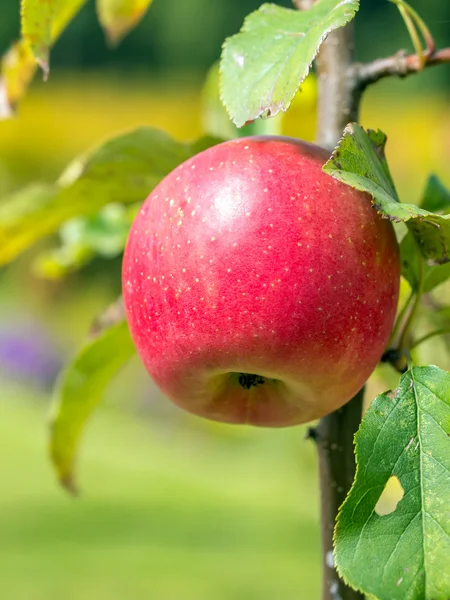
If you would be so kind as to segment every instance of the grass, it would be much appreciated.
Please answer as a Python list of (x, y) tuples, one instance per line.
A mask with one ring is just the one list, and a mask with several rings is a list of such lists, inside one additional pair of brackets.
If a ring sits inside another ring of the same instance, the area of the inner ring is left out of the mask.
[(79, 499), (70, 498), (56, 486), (45, 452), (45, 403), (40, 399), (6, 388), (0, 401), (0, 438), (3, 451), (0, 457), (1, 494), (0, 499), (0, 597), (18, 600), (103, 600), (143, 599), (167, 600), (235, 600), (312, 599), (319, 597), (320, 572), (318, 510), (313, 448), (302, 440), (302, 429), (275, 431), (241, 429), (237, 435), (229, 427), (209, 427), (190, 417), (172, 429), (134, 417), (117, 409), (101, 409), (91, 424), (79, 465), (83, 492)]

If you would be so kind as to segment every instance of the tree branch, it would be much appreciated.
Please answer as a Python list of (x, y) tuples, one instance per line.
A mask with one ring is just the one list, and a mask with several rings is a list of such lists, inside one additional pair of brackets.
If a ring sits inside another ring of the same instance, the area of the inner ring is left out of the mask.
[[(355, 87), (355, 92), (361, 94), (368, 86), (384, 78), (391, 76), (403, 77), (420, 72), (422, 69), (419, 58), (416, 54), (408, 55), (403, 51), (401, 51), (392, 56), (375, 60), (369, 63), (363, 64), (356, 64), (350, 67), (350, 79), (353, 80)], [(446, 48), (427, 55), (424, 68), (446, 63), (450, 63), (450, 48)]]
[(361, 423), (364, 392), (364, 387), (352, 400), (340, 409), (321, 419), (315, 431), (314, 436), (318, 449), (321, 501), (322, 567), (323, 571), (322, 586), (322, 600), (364, 600), (364, 595), (348, 587), (339, 577), (334, 564), (333, 551), (333, 532), (338, 511), (352, 485), (356, 468), (353, 439)]
[(317, 138), (318, 144), (330, 150), (334, 149), (340, 138), (345, 127), (349, 122), (358, 120), (359, 102), (355, 102), (354, 90), (355, 86), (355, 74), (352, 68), (354, 56), (354, 36), (353, 21), (345, 27), (333, 31), (322, 44), (316, 60), (318, 80), (318, 115)]
[[(352, 485), (356, 469), (354, 451), (353, 439), (361, 421), (364, 391), (362, 389), (350, 402), (340, 409), (321, 419), (312, 436), (317, 443), (321, 497), (321, 525), (323, 574), (322, 587), (322, 600), (362, 600), (365, 596), (345, 585), (339, 577), (334, 565), (333, 552), (333, 533), (338, 511)], [(332, 31), (322, 45), (316, 61), (318, 80), (318, 117), (317, 142), (332, 151), (340, 138), (348, 121), (358, 121), (359, 99), (355, 95), (355, 74), (351, 69), (354, 59), (354, 31), (352, 22), (345, 27)]]

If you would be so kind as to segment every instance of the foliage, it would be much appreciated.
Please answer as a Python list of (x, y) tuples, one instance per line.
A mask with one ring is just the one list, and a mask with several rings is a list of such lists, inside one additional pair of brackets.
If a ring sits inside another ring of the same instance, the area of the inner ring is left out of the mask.
[(14, 44), (3, 58), (1, 67), (0, 88), (0, 119), (10, 117), (16, 105), (22, 98), (26, 92), (38, 65), (43, 69), (45, 79), (49, 75), (49, 47), (54, 44), (69, 22), (87, 0), (23, 0), (21, 5), (22, 11), (22, 39)]
[(224, 44), (221, 61), (221, 96), (233, 122), (239, 127), (261, 116), (276, 116), (280, 110), (287, 110), (296, 92), (308, 73), (312, 62), (323, 40), (330, 31), (345, 24), (353, 18), (359, 6), (358, 0), (343, 2), (339, 0), (318, 0), (310, 10), (301, 12), (276, 6), (272, 4), (264, 4), (254, 13), (248, 16), (240, 33), (228, 39)]
[[(448, 484), (450, 469), (450, 454), (448, 450), (450, 425), (450, 374), (435, 367), (413, 367), (402, 377), (397, 391), (380, 395), (373, 401), (364, 418), (356, 438), (357, 472), (354, 484), (340, 511), (335, 532), (337, 566), (340, 572), (352, 586), (383, 599), (402, 600), (425, 598), (446, 600), (450, 589), (450, 573), (447, 567), (450, 553), (450, 524), (448, 518), (450, 502), (450, 488)], [(376, 513), (375, 508), (389, 478), (396, 476), (405, 492), (395, 511), (381, 516)]]
[(62, 484), (70, 490), (75, 490), (73, 475), (73, 463), (77, 444), (86, 420), (100, 400), (103, 390), (110, 380), (129, 358), (134, 354), (135, 350), (122, 311), (115, 308), (113, 322), (110, 326), (95, 333), (93, 339), (86, 344), (61, 375), (55, 393), (51, 424), (51, 455)]
[[(0, 119), (10, 117), (19, 101), (23, 98), (35, 73), (37, 65), (41, 67), (46, 80), (50, 71), (50, 49), (73, 18), (84, 5), (87, 0), (21, 0), (21, 21), (22, 39), (14, 44), (3, 58), (1, 66), (0, 89)], [(138, 23), (153, 0), (98, 0), (97, 7), (100, 21), (110, 42), (117, 43), (132, 28)]]
[[(409, 204), (400, 203), (390, 174), (384, 154), (386, 136), (380, 131), (370, 131), (366, 133), (358, 124), (349, 124), (346, 129), (343, 137), (332, 157), (324, 167), (324, 171), (343, 182), (359, 190), (372, 194), (374, 207), (379, 213), (395, 222), (405, 222), (415, 239), (424, 257), (434, 264), (441, 264), (449, 261), (450, 229), (450, 216), (437, 214)], [(436, 187), (436, 192), (438, 196), (436, 203), (444, 202), (449, 193), (442, 186)]]
[(162, 132), (149, 128), (143, 127), (132, 132), (112, 138), (87, 155), (75, 160), (62, 175), (58, 183), (51, 185), (35, 184), (4, 199), (0, 207), (0, 264), (5, 264), (42, 238), (55, 232), (66, 221), (77, 216), (92, 215), (107, 204), (116, 203), (131, 205), (144, 199), (158, 182), (181, 162), (218, 141), (211, 138), (204, 138), (192, 144), (178, 143)]
[[(356, 438), (357, 473), (354, 484), (341, 509), (335, 532), (335, 555), (339, 572), (351, 586), (382, 599), (444, 600), (450, 596), (450, 581), (445, 561), (450, 551), (449, 492), (446, 483), (450, 469), (450, 375), (436, 367), (415, 366), (410, 352), (420, 341), (448, 330), (448, 306), (441, 307), (440, 316), (445, 326), (415, 341), (410, 332), (424, 297), (450, 278), (450, 193), (436, 176), (431, 176), (419, 206), (400, 202), (385, 156), (386, 135), (380, 131), (367, 131), (353, 122), (346, 127), (342, 139), (324, 167), (324, 172), (365, 193), (376, 211), (407, 230), (401, 242), (402, 274), (411, 291), (401, 307), (386, 357), (400, 371), (406, 370), (396, 391), (377, 396), (367, 412)], [(60, 232), (61, 247), (39, 254), (34, 270), (53, 279), (83, 267), (94, 255), (113, 256), (121, 254), (132, 218), (153, 187), (180, 163), (219, 140), (207, 137), (191, 144), (182, 144), (147, 126), (108, 140), (93, 151), (74, 161), (55, 184), (33, 184), (3, 200), (0, 206), (0, 264), (7, 263), (45, 237)], [(210, 129), (224, 137), (278, 131), (280, 121), (266, 119), (288, 108), (327, 34), (351, 21), (359, 8), (358, 0), (318, 0), (309, 10), (299, 11), (266, 3), (246, 18), (241, 32), (225, 41), (220, 66), (221, 98), (234, 124), (227, 122), (218, 103), (217, 68), (212, 70), (204, 95)], [(104, 388), (135, 352), (119, 303), (63, 372), (55, 392), (50, 443), (52, 457), (61, 483), (72, 489), (75, 455), (85, 422), (99, 402)], [(25, 92), (38, 64), (48, 76), (50, 49), (85, 0), (22, 0), (22, 39), (4, 56), (0, 86), (0, 116), (8, 117)], [(99, 19), (111, 43), (117, 43), (144, 15), (152, 0), (97, 0)], [(415, 12), (402, 0), (397, 0), (418, 50), (416, 58), (421, 69), (432, 52), (429, 32)], [(393, 510), (383, 516), (376, 510), (391, 480), (398, 481), (404, 495)], [(420, 29), (429, 47), (424, 52), (415, 27)]]
[(109, 204), (97, 214), (91, 217), (78, 217), (63, 224), (60, 229), (59, 234), (61, 242), (60, 246), (40, 253), (33, 262), (34, 271), (39, 277), (56, 280), (78, 270), (87, 264), (96, 256), (107, 258), (113, 258), (120, 255), (123, 251), (131, 224), (140, 206), (139, 204), (126, 207), (122, 204)]
[(153, 0), (97, 0), (97, 8), (99, 20), (104, 30), (108, 40), (113, 45), (118, 44), (121, 40), (140, 20), (143, 17)]

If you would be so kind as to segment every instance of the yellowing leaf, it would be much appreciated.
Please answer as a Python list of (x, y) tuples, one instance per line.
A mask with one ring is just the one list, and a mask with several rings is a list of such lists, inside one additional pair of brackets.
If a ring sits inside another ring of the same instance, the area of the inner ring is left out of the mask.
[(3, 199), (0, 203), (0, 265), (7, 263), (36, 242), (58, 230), (64, 222), (75, 217), (95, 215), (102, 207), (112, 203), (131, 204), (143, 201), (157, 184), (180, 163), (217, 142), (214, 138), (203, 138), (191, 144), (177, 142), (165, 133), (149, 127), (142, 127), (133, 131), (111, 138), (87, 155), (73, 163), (55, 185), (34, 184)]
[(86, 2), (86, 0), (60, 0), (57, 4), (57, 9), (54, 14), (51, 29), (51, 41), (53, 45), (65, 28)]
[(11, 117), (17, 104), (24, 96), (39, 64), (44, 72), (44, 76), (48, 76), (49, 62), (49, 50), (70, 21), (87, 0), (22, 0), (22, 39), (13, 44), (1, 60), (0, 91), (0, 119), (5, 119)]
[(99, 20), (104, 30), (108, 40), (113, 45), (118, 44), (121, 40), (131, 29), (137, 25), (151, 4), (153, 0), (97, 0), (97, 11)]
[(23, 38), (30, 48), (37, 62), (44, 72), (44, 78), (47, 78), (49, 71), (49, 50), (51, 43), (51, 36), (52, 24), (56, 8), (57, 0), (22, 0), (21, 7), (21, 14), (22, 34)]
[(20, 99), (24, 96), (37, 68), (36, 61), (30, 48), (26, 41), (22, 40), (13, 45), (3, 57), (1, 63), (0, 90), (0, 119), (5, 119), (12, 116), (14, 108)]

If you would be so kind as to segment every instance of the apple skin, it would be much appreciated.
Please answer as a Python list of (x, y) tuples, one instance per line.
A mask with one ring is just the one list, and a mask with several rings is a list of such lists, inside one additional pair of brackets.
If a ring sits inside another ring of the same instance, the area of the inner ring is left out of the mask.
[(396, 313), (400, 272), (398, 245), (391, 223), (379, 216), (372, 206), (370, 197), (341, 183), (321, 171), (330, 153), (310, 144), (285, 137), (252, 137), (229, 141), (206, 150), (177, 167), (153, 190), (134, 221), (126, 247), (123, 266), (123, 293), (127, 318), (137, 350), (154, 381), (174, 403), (194, 414), (217, 421), (275, 427), (295, 425), (324, 416), (346, 403), (363, 385), (376, 366), (386, 346)]

